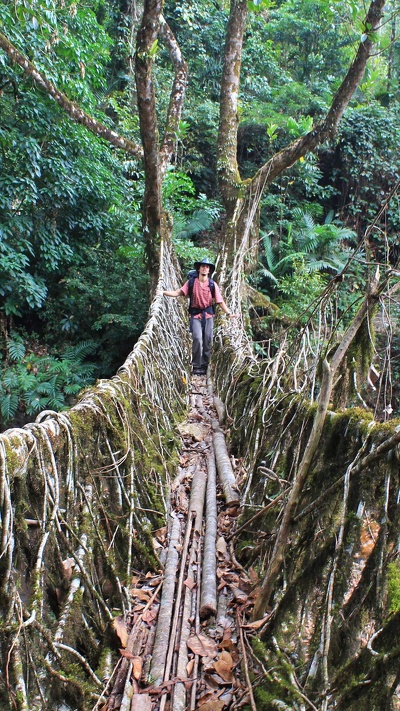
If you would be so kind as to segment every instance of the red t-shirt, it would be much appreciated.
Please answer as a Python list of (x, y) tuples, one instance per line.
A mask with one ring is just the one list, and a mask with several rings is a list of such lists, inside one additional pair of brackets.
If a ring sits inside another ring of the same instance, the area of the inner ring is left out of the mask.
[[(213, 304), (213, 299), (209, 285), (209, 279), (204, 282), (200, 282), (199, 278), (195, 278), (194, 280), (192, 296), (192, 307), (201, 309), (205, 309)], [(214, 282), (215, 288), (215, 301), (217, 304), (223, 301), (219, 286)], [(187, 297), (189, 296), (189, 280), (180, 288), (180, 292)], [(206, 318), (212, 318), (212, 314), (206, 313)], [(202, 314), (198, 314), (193, 316), (196, 318), (201, 318)]]

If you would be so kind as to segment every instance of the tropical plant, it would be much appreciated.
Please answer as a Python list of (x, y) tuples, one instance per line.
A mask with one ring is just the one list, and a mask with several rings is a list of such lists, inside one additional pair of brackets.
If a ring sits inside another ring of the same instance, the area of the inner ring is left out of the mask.
[(280, 278), (292, 273), (298, 265), (302, 264), (302, 270), (307, 273), (319, 272), (333, 275), (341, 271), (344, 267), (350, 253), (349, 244), (355, 239), (355, 232), (333, 222), (333, 212), (328, 213), (323, 224), (317, 224), (312, 215), (295, 208), (293, 222), (287, 224), (287, 231), (285, 236), (274, 245), (271, 234), (263, 234), (263, 254), (265, 263), (259, 271), (259, 276), (268, 280), (278, 286)]
[(86, 341), (65, 349), (61, 356), (27, 354), (23, 343), (17, 334), (13, 334), (8, 343), (8, 362), (0, 365), (1, 376), (0, 385), (0, 417), (2, 425), (6, 425), (13, 420), (20, 424), (44, 409), (61, 410), (72, 404), (80, 390), (93, 382), (93, 374), (95, 370), (95, 365), (85, 359), (96, 351), (97, 344), (93, 341)]

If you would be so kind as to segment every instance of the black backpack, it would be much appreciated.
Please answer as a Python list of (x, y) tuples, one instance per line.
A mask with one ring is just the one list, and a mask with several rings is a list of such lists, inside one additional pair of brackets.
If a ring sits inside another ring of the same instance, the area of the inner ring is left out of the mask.
[[(192, 307), (192, 297), (194, 284), (194, 280), (198, 277), (198, 272), (195, 270), (190, 270), (187, 276), (188, 280), (188, 293), (190, 301), (189, 304), (189, 313), (192, 314), (201, 313), (201, 310)], [(213, 280), (209, 277), (209, 286), (213, 300), (215, 297), (215, 284)], [(215, 310), (213, 306), (210, 307), (211, 313), (215, 313)]]

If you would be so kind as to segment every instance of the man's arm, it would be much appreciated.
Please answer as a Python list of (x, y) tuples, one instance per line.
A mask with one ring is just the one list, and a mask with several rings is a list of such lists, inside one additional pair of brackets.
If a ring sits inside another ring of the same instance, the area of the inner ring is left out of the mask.
[(181, 289), (179, 288), (180, 289), (172, 290), (157, 290), (156, 293), (159, 296), (178, 297), (182, 295), (183, 295)]
[(224, 312), (226, 314), (231, 318), (237, 318), (237, 314), (232, 314), (230, 310), (223, 299), (219, 288), (217, 284), (215, 282), (215, 301), (221, 308)]

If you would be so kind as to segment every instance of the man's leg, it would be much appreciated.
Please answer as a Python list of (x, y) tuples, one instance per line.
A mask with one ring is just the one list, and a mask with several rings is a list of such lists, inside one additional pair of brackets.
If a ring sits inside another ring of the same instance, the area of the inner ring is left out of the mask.
[(210, 361), (211, 351), (213, 332), (213, 326), (214, 318), (212, 317), (205, 320), (204, 328), (203, 333), (203, 344), (201, 365), (201, 369), (206, 371)]
[(194, 372), (202, 370), (202, 360), (203, 342), (202, 323), (201, 319), (192, 318), (192, 366)]

